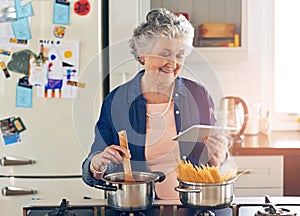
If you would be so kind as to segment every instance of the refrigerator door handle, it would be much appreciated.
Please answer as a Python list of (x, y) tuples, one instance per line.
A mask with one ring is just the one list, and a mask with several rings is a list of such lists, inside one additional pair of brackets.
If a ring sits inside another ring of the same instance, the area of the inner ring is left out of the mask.
[(24, 158), (20, 158), (8, 156), (3, 156), (5, 157), (0, 158), (0, 165), (2, 166), (19, 165), (33, 164), (36, 162), (33, 160)]
[(6, 187), (2, 188), (2, 195), (4, 196), (21, 195), (35, 194), (38, 192), (35, 190), (24, 188), (13, 186), (4, 186)]

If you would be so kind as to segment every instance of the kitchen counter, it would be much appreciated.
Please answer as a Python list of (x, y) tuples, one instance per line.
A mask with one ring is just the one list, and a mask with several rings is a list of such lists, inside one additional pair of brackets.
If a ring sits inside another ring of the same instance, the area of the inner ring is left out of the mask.
[(295, 149), (300, 149), (300, 132), (295, 132), (288, 131), (284, 132), (274, 132), (269, 134), (249, 135), (245, 136), (245, 137), (242, 143), (234, 143), (233, 146), (232, 151), (233, 149), (233, 154), (242, 151), (247, 151), (253, 149), (260, 149), (265, 151), (268, 150), (270, 151), (278, 149)]
[(234, 143), (230, 150), (231, 156), (241, 156), (272, 155), (280, 155), (284, 156), (284, 196), (300, 196), (300, 186), (299, 188), (300, 176), (300, 132), (293, 132), (287, 131), (285, 132), (274, 132), (268, 135), (262, 134), (249, 136), (245, 136), (245, 137), (242, 143)]

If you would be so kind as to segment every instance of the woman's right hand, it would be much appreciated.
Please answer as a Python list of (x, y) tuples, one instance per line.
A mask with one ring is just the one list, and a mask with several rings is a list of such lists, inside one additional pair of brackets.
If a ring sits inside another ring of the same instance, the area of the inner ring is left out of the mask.
[(123, 158), (131, 158), (131, 156), (130, 151), (123, 147), (118, 145), (110, 145), (104, 149), (104, 151), (94, 156), (91, 161), (90, 169), (93, 174), (94, 178), (99, 179), (102, 177), (108, 164), (110, 163), (119, 164), (123, 162)]

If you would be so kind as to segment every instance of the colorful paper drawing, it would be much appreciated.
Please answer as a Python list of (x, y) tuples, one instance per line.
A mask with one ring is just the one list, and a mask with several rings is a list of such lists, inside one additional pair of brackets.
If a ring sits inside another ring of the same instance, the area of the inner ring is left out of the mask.
[(17, 15), (17, 19), (26, 17), (33, 16), (33, 11), (31, 3), (28, 3), (22, 6), (21, 1), (19, 0), (15, 0), (15, 4)]
[(9, 118), (5, 118), (7, 119), (0, 120), (0, 127), (4, 144), (4, 145), (8, 145), (21, 142), (22, 141), (20, 135), (20, 133), (16, 129), (13, 123), (15, 117), (11, 117)]
[(54, 3), (53, 20), (53, 24), (60, 24), (69, 25), (70, 23), (70, 2), (66, 2), (58, 1), (56, 0)]
[[(36, 92), (38, 97), (55, 98), (77, 98), (78, 94), (78, 87), (76, 86), (67, 85), (67, 81), (78, 81), (79, 59), (79, 41), (51, 41), (47, 40), (43, 41), (41, 39), (40, 44), (43, 48), (42, 55), (45, 60), (43, 61), (30, 61), (30, 73), (29, 80), (30, 84), (36, 86)], [(43, 68), (42, 70), (39, 69), (37, 70), (38, 67)], [(38, 74), (41, 76), (37, 78)]]
[(32, 38), (28, 18), (21, 18), (14, 21), (12, 21), (12, 25), (13, 31), (15, 38), (21, 39), (23, 40), (27, 40)]

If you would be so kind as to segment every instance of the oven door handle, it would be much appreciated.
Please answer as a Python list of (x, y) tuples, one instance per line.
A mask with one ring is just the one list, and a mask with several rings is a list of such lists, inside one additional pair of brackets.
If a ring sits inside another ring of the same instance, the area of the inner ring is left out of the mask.
[(4, 186), (6, 187), (2, 188), (2, 195), (5, 196), (22, 195), (36, 194), (37, 192), (36, 190), (28, 189), (29, 188), (24, 188), (13, 186)]
[(19, 165), (34, 164), (35, 162), (34, 160), (23, 158), (13, 157), (9, 156), (5, 156), (1, 158), (0, 159), (0, 165), (3, 166)]

